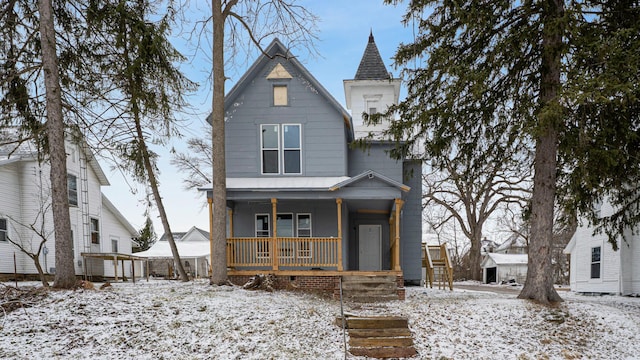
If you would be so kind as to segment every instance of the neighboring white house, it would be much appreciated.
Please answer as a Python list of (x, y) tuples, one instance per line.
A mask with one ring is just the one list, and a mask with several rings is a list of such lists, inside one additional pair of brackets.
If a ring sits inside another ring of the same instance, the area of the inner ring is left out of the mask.
[[(0, 148), (0, 273), (14, 274), (14, 253), (15, 255), (15, 270), (20, 274), (37, 274), (33, 261), (9, 242), (7, 238), (32, 246), (39, 244), (39, 237), (28, 227), (31, 223), (36, 227), (42, 226), (47, 237), (46, 248), (42, 252), (40, 262), (46, 272), (55, 273), (55, 244), (52, 214), (50, 206), (51, 196), (49, 173), (50, 167), (47, 162), (39, 163), (33, 144), (23, 143), (17, 150), (8, 145)], [(100, 259), (89, 259), (85, 262), (80, 253), (110, 253), (131, 254), (132, 238), (137, 237), (137, 232), (108, 199), (101, 193), (101, 187), (109, 185), (107, 178), (97, 161), (86, 147), (66, 141), (67, 154), (68, 190), (75, 271), (77, 275), (86, 275), (94, 277), (114, 277), (114, 262)], [(131, 265), (126, 265), (124, 275), (131, 276)], [(123, 270), (118, 264), (118, 273), (122, 276)], [(6, 137), (11, 135), (6, 131), (1, 134)]]
[[(210, 244), (209, 233), (194, 226), (188, 232), (174, 232), (173, 235), (180, 258), (184, 268), (192, 277), (208, 277), (210, 253)], [(172, 277), (174, 272), (175, 267), (173, 259), (173, 255), (165, 234), (146, 251), (135, 253), (136, 256), (148, 259), (148, 263), (149, 275), (157, 276)]]
[[(607, 293), (627, 295), (634, 294), (640, 294), (640, 236), (637, 228), (634, 235), (630, 228), (625, 231), (623, 239), (617, 241), (618, 250), (614, 251), (605, 234), (593, 234), (593, 228), (580, 225), (564, 251), (566, 254), (570, 254), (570, 286), (572, 291), (583, 293)], [(602, 216), (608, 216), (612, 214), (613, 210), (607, 202), (597, 205)]]
[(483, 283), (496, 283), (507, 282), (514, 280), (518, 283), (522, 284), (525, 282), (527, 273), (528, 255), (526, 254), (509, 254), (487, 253), (481, 264), (483, 271)]

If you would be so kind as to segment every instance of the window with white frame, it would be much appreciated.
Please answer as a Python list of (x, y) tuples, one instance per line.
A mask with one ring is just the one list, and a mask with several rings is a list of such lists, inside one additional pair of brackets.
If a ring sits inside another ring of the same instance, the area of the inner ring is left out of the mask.
[(99, 244), (100, 242), (100, 233), (99, 220), (95, 218), (91, 218), (90, 221), (91, 239), (91, 243), (94, 244)]
[(301, 174), (302, 151), (301, 140), (301, 124), (261, 124), (261, 169), (263, 174)]
[(284, 174), (301, 174), (301, 133), (299, 124), (286, 124), (282, 126), (283, 128), (283, 154)]
[(0, 218), (0, 241), (7, 241), (9, 236), (8, 235), (8, 222), (6, 218)]
[[(270, 238), (270, 223), (268, 214), (256, 214), (255, 231), (256, 237), (261, 238)], [(256, 256), (259, 258), (264, 258), (269, 257), (269, 239), (257, 241)]]
[(118, 253), (118, 239), (116, 238), (112, 238), (111, 241), (111, 252), (114, 253)]
[[(297, 232), (297, 237), (300, 238), (311, 237), (312, 232), (311, 221), (311, 214), (296, 214)], [(303, 258), (310, 258), (311, 254), (310, 241), (300, 241), (298, 249), (298, 257)]]
[(599, 279), (601, 276), (601, 247), (600, 246), (591, 248), (591, 279)]
[(280, 139), (279, 132), (279, 125), (270, 124), (261, 125), (261, 148), (262, 154), (261, 158), (262, 162), (262, 174), (279, 174), (279, 151), (280, 147), (279, 140)]
[(69, 205), (73, 206), (77, 206), (78, 204), (78, 197), (77, 178), (75, 175), (69, 174), (68, 173), (67, 177), (68, 197)]

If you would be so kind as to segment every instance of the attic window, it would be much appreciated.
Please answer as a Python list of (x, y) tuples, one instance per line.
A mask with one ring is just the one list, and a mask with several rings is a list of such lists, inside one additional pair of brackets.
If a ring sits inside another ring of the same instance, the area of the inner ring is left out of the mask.
[(288, 97), (287, 86), (285, 85), (274, 85), (273, 88), (273, 105), (276, 106), (288, 106)]

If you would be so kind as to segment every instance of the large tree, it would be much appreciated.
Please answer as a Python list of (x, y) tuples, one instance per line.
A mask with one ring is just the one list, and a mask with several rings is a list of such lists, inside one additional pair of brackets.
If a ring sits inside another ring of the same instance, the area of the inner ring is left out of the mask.
[(484, 144), (482, 150), (484, 154), (479, 162), (464, 151), (464, 145), (459, 149), (452, 149), (450, 154), (433, 160), (423, 175), (423, 207), (442, 207), (448, 215), (442, 219), (442, 223), (454, 220), (470, 243), (469, 256), (469, 277), (474, 280), (482, 280), (481, 266), (481, 241), (485, 237), (483, 231), (488, 220), (508, 206), (522, 208), (526, 205), (529, 194), (530, 172), (527, 166), (521, 167), (521, 156), (526, 157), (526, 152), (517, 156), (513, 152), (520, 151), (517, 145), (507, 151), (498, 144)]
[[(440, 158), (457, 147), (480, 140), (510, 139), (513, 134), (535, 145), (533, 188), (530, 219), (529, 267), (527, 281), (519, 297), (546, 303), (562, 301), (553, 287), (551, 272), (551, 254), (553, 234), (554, 202), (558, 185), (585, 210), (590, 201), (607, 190), (624, 195), (623, 208), (629, 210), (626, 225), (636, 218), (628, 200), (630, 195), (622, 181), (611, 180), (638, 166), (637, 148), (629, 150), (637, 139), (637, 109), (638, 73), (629, 71), (638, 64), (637, 39), (637, 23), (612, 20), (614, 15), (625, 18), (637, 16), (638, 4), (632, 1), (572, 2), (567, 10), (562, 0), (544, 0), (535, 2), (419, 1), (411, 1), (405, 19), (407, 24), (417, 21), (418, 31), (414, 43), (400, 45), (395, 56), (396, 63), (404, 67), (408, 82), (408, 97), (391, 111), (400, 111), (401, 119), (390, 127), (390, 133), (405, 141), (405, 147), (414, 147), (416, 142), (426, 140), (429, 157)], [(619, 134), (613, 145), (627, 162), (613, 161), (611, 147), (607, 142), (611, 125)], [(595, 163), (586, 164), (586, 153), (599, 156), (616, 164), (604, 170)], [(602, 81), (608, 91), (604, 97), (597, 96), (592, 89)], [(580, 179), (570, 176), (577, 168), (587, 176)], [(630, 56), (625, 63), (615, 61), (622, 53)], [(606, 31), (607, 23), (617, 29), (616, 36)], [(614, 75), (620, 68), (630, 81)], [(600, 44), (612, 39), (618, 40), (606, 48)], [(583, 57), (590, 59), (582, 66), (577, 60)], [(580, 142), (587, 134), (590, 142)], [(611, 120), (603, 123), (604, 114)], [(626, 110), (621, 115), (614, 110)]]
[[(79, 1), (39, 2), (37, 9), (31, 1), (15, 0), (0, 7), (1, 33), (7, 41), (1, 44), (8, 57), (0, 59), (2, 98), (0, 102), (4, 111), (0, 113), (2, 124), (17, 125), (24, 140), (35, 140), (42, 158), (48, 157), (52, 170), (52, 191), (56, 249), (56, 287), (70, 287), (75, 285), (66, 183), (66, 162), (65, 139), (74, 139), (79, 142), (88, 141), (99, 150), (106, 149), (121, 159), (116, 163), (126, 168), (143, 183), (149, 183), (159, 208), (162, 208), (154, 156), (146, 141), (162, 143), (168, 135), (175, 134), (173, 111), (184, 105), (183, 92), (194, 87), (175, 67), (182, 58), (167, 40), (172, 12), (165, 16), (154, 14), (153, 2), (108, 0), (87, 2)], [(165, 212), (161, 209), (161, 217), (166, 231), (171, 234)], [(174, 243), (172, 245), (177, 264), (181, 264)], [(178, 270), (183, 279), (187, 279), (186, 272)], [(42, 122), (46, 105), (46, 127)], [(42, 88), (46, 88), (46, 98), (40, 94)]]
[[(188, 281), (188, 276), (182, 265), (159, 188), (158, 170), (156, 164), (157, 155), (148, 147), (150, 141), (162, 144), (169, 136), (177, 134), (174, 114), (185, 106), (184, 93), (196, 88), (177, 68), (175, 64), (186, 59), (169, 43), (168, 36), (173, 19), (171, 8), (165, 15), (154, 14), (154, 9), (149, 2), (132, 0), (106, 0), (92, 2), (87, 11), (87, 19), (90, 29), (103, 39), (102, 47), (95, 50), (103, 56), (98, 68), (104, 77), (103, 84), (107, 97), (118, 101), (110, 101), (110, 110), (100, 117), (108, 120), (92, 131), (110, 135), (101, 139), (113, 148), (119, 161), (118, 166), (130, 172), (136, 180), (147, 185), (152, 193), (174, 260), (177, 271), (183, 281)], [(158, 16), (158, 20), (152, 21), (152, 16)]]
[(48, 0), (39, 1), (14, 0), (3, 3), (0, 9), (0, 30), (2, 53), (0, 60), (0, 108), (0, 124), (17, 128), (16, 144), (26, 141), (34, 142), (38, 151), (38, 160), (48, 162), (50, 166), (51, 196), (55, 239), (56, 270), (53, 287), (68, 288), (75, 286), (75, 275), (67, 194), (67, 179), (65, 142), (70, 139), (67, 126), (72, 122), (76, 110), (84, 108), (88, 85), (97, 81), (92, 70), (93, 60), (87, 53), (88, 47), (81, 40), (84, 28), (79, 13), (81, 3), (75, 1), (55, 2)]
[(316, 17), (292, 0), (263, 0), (251, 1), (229, 0), (212, 0), (213, 44), (212, 48), (213, 88), (211, 121), (212, 129), (212, 147), (213, 169), (212, 176), (213, 184), (212, 195), (213, 199), (212, 242), (211, 249), (212, 261), (211, 284), (220, 285), (227, 283), (226, 244), (226, 182), (225, 147), (225, 111), (224, 107), (225, 89), (225, 33), (230, 34), (231, 44), (228, 48), (234, 51), (240, 46), (237, 39), (247, 39), (248, 44), (263, 53), (263, 40), (277, 36), (281, 36), (295, 44), (309, 46), (314, 34)]
[(72, 241), (68, 197), (66, 164), (65, 131), (65, 126), (62, 109), (61, 88), (58, 66), (58, 54), (56, 48), (56, 35), (54, 25), (54, 18), (51, 0), (38, 0), (40, 41), (42, 54), (42, 64), (44, 75), (46, 111), (47, 120), (46, 127), (50, 168), (51, 196), (55, 238), (56, 242), (55, 250), (56, 270), (54, 281), (54, 288), (70, 288), (76, 285), (75, 270), (73, 260), (73, 245)]

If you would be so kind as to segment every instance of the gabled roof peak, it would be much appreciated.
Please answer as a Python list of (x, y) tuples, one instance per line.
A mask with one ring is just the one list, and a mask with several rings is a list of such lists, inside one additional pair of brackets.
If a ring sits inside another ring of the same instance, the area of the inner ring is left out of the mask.
[(354, 79), (357, 80), (388, 80), (391, 78), (381, 57), (375, 42), (373, 34), (371, 29), (369, 39), (362, 58)]

